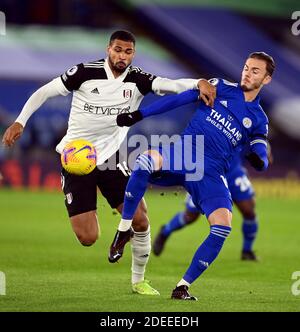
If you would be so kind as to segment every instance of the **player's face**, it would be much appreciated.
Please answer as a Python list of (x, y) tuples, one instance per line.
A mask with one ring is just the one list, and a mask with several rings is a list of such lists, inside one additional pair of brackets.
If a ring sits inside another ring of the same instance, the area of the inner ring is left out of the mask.
[(258, 89), (260, 89), (263, 85), (267, 84), (271, 81), (271, 77), (268, 74), (266, 70), (266, 62), (263, 60), (253, 58), (249, 58), (246, 62), (242, 71), (241, 84), (243, 91), (252, 91)]
[(135, 53), (134, 45), (133, 42), (124, 41), (116, 39), (108, 46), (107, 50), (109, 65), (110, 63), (111, 68), (117, 72), (121, 73), (125, 71), (126, 69), (131, 63)]

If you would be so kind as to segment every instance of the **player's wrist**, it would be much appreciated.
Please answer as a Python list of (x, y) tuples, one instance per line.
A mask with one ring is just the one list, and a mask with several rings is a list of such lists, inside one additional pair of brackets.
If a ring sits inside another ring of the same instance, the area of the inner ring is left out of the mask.
[(23, 130), (26, 124), (26, 122), (21, 120), (22, 119), (16, 119), (14, 123), (14, 126), (19, 128), (19, 129)]

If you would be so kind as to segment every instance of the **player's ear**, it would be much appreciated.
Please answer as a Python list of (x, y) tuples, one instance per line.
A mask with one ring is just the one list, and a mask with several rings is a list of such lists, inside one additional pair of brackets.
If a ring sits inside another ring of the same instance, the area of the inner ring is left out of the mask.
[(263, 83), (264, 85), (269, 84), (271, 82), (272, 78), (270, 75), (268, 75), (264, 78)]

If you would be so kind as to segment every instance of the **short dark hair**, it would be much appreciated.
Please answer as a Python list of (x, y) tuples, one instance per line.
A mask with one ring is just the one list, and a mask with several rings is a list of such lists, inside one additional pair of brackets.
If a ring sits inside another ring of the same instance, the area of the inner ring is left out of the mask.
[(114, 32), (113, 32), (110, 38), (110, 39), (109, 43), (112, 44), (114, 40), (118, 39), (124, 41), (128, 42), (132, 42), (135, 46), (135, 37), (131, 32), (124, 30), (118, 30)]
[(249, 54), (248, 58), (253, 58), (262, 60), (266, 62), (266, 70), (269, 76), (272, 76), (275, 69), (275, 62), (273, 58), (273, 57), (268, 54), (264, 52), (254, 52), (250, 54)]

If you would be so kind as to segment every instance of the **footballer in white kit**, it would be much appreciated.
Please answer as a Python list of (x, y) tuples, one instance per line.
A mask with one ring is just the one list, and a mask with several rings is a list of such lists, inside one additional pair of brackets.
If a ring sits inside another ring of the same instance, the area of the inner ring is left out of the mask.
[[(66, 207), (68, 212), (73, 230), (81, 244), (88, 246), (92, 245), (97, 239), (99, 235), (99, 225), (97, 215), (97, 186), (110, 205), (121, 213), (128, 176), (118, 168), (101, 170), (99, 166), (112, 160), (117, 164), (126, 162), (119, 153), (119, 148), (128, 131), (127, 127), (119, 127), (115, 121), (118, 114), (136, 111), (145, 95), (150, 92), (162, 95), (169, 93), (178, 93), (190, 89), (200, 89), (200, 97), (207, 103), (212, 103), (215, 96), (215, 88), (205, 80), (184, 79), (172, 80), (155, 76), (131, 65), (135, 52), (135, 37), (128, 31), (121, 30), (112, 33), (107, 50), (107, 58), (74, 66), (61, 75), (39, 89), (29, 98), (15, 122), (7, 129), (3, 137), (3, 143), (11, 147), (21, 135), (28, 119), (48, 98), (60, 95), (65, 96), (73, 92), (72, 102), (67, 132), (55, 149), (61, 153), (66, 144), (76, 139), (85, 139), (89, 141), (95, 146), (97, 153), (97, 166), (90, 174), (81, 176), (73, 175), (62, 169), (62, 181)], [(145, 203), (142, 199), (133, 221), (133, 230), (127, 233), (125, 238), (115, 238), (109, 253), (109, 262), (115, 262), (118, 258), (118, 246), (124, 247), (122, 242), (131, 240), (132, 248), (132, 291), (144, 295), (156, 295), (160, 294), (144, 279), (145, 268), (151, 249), (150, 230)]]

